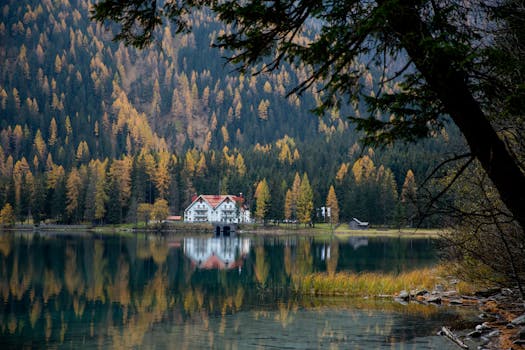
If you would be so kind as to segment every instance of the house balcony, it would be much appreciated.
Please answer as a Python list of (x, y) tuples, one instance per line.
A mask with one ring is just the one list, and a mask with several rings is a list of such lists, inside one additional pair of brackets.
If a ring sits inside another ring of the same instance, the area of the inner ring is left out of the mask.
[(223, 222), (230, 222), (235, 221), (237, 220), (237, 216), (233, 215), (222, 215), (220, 221)]

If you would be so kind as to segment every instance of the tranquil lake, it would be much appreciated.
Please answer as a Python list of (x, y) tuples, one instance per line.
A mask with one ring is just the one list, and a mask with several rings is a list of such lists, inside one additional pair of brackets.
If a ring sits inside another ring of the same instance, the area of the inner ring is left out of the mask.
[(141, 235), (137, 237), (99, 236), (88, 234), (63, 234), (3, 233), (0, 239), (0, 349), (29, 348), (107, 349), (111, 348), (206, 349), (454, 349), (454, 345), (435, 334), (442, 325), (456, 322), (470, 313), (463, 309), (416, 305), (403, 306), (388, 300), (300, 297), (290, 292), (294, 276), (317, 271), (389, 271), (398, 272), (436, 263), (434, 243), (431, 239), (370, 238), (354, 237), (343, 240), (320, 241), (304, 237), (216, 238), (179, 236), (168, 238)]

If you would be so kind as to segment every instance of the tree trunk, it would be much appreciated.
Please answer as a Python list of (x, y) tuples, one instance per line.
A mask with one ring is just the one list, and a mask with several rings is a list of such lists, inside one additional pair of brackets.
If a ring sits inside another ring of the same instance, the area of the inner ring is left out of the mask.
[(421, 72), (429, 86), (437, 95), (445, 108), (466, 139), (472, 153), (479, 161), (498, 191), (503, 202), (523, 229), (525, 228), (525, 176), (516, 161), (497, 134), (494, 128), (469, 89), (465, 72), (454, 67), (458, 64), (444, 50), (440, 50), (437, 45), (430, 47), (428, 42), (433, 40), (427, 30), (418, 13), (413, 1), (399, 1), (400, 6), (389, 18), (392, 27), (400, 41), (417, 68)]

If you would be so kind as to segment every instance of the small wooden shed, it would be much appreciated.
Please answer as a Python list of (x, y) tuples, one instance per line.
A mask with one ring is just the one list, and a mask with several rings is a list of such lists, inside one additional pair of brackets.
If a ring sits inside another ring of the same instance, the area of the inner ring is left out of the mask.
[(352, 218), (352, 219), (349, 224), (350, 229), (355, 230), (367, 230), (369, 227), (369, 223), (367, 222), (363, 222), (359, 220), (356, 218)]

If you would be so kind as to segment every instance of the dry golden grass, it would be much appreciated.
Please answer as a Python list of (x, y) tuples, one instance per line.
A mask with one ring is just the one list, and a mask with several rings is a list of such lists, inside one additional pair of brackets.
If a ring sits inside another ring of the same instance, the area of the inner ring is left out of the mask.
[(301, 277), (295, 279), (295, 288), (297, 292), (305, 294), (326, 295), (369, 296), (394, 295), (398, 293), (402, 290), (432, 290), (437, 284), (441, 284), (446, 288), (452, 288), (462, 294), (470, 294), (474, 291), (473, 287), (463, 282), (459, 282), (453, 286), (449, 286), (447, 280), (442, 277), (442, 267), (436, 267), (432, 268), (425, 268), (397, 274), (367, 273), (349, 273), (343, 272), (332, 275), (325, 273), (319, 273), (311, 274)]

